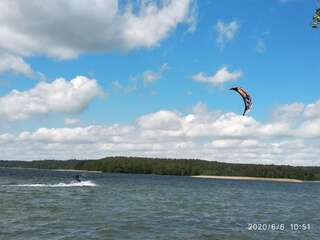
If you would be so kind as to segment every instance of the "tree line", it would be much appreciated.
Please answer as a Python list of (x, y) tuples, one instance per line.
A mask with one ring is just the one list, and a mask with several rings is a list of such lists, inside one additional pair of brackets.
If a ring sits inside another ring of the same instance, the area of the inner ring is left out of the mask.
[(272, 165), (250, 164), (237, 164), (208, 161), (193, 159), (168, 159), (154, 158), (132, 157), (107, 157), (96, 160), (69, 160), (65, 161), (55, 160), (25, 161), (0, 161), (0, 167), (14, 167), (27, 168), (50, 169), (67, 169), (97, 171), (116, 173), (131, 173), (146, 174), (169, 175), (185, 176), (202, 175), (233, 176), (263, 177), (274, 178), (286, 178), (306, 180), (320, 180), (320, 167), (297, 167), (285, 165)]

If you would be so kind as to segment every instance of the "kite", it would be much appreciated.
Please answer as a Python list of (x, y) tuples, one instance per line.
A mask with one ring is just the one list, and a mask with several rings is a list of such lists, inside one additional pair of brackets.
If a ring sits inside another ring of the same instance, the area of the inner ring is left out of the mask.
[(316, 10), (313, 16), (313, 18), (311, 26), (313, 28), (318, 28), (318, 26), (320, 22), (320, 1), (318, 0), (318, 4), (319, 6)]
[(229, 89), (235, 91), (239, 93), (243, 99), (245, 106), (244, 112), (243, 113), (243, 117), (246, 113), (246, 112), (250, 111), (252, 106), (252, 101), (251, 97), (246, 90), (240, 87), (234, 87)]

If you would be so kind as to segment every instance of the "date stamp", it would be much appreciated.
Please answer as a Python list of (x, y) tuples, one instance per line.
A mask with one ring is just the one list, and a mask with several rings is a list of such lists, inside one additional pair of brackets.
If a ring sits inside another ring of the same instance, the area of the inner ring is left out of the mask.
[(288, 224), (282, 223), (248, 223), (247, 228), (248, 231), (306, 231), (311, 230), (311, 224), (301, 223), (292, 223)]

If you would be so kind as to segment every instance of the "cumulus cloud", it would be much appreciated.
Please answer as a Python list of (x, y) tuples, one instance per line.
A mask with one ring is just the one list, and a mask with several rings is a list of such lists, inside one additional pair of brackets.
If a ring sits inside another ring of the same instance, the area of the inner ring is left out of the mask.
[(181, 120), (179, 115), (175, 112), (162, 110), (158, 112), (145, 115), (137, 119), (137, 124), (143, 128), (150, 129), (168, 129), (166, 130), (174, 129), (178, 129), (181, 125)]
[(193, 0), (182, 0), (176, 1), (172, 0), (154, 1), (142, 1), (138, 7), (134, 7), (121, 3), (117, 0), (55, 0), (29, 1), (19, 0), (15, 1), (7, 0), (0, 1), (0, 12), (1, 10), (0, 23), (1, 27), (0, 34), (0, 50), (21, 56), (44, 55), (61, 59), (72, 58), (77, 56), (82, 53), (107, 51), (118, 49), (126, 51), (137, 48), (149, 48), (155, 46), (180, 24), (186, 24), (194, 28), (195, 20), (194, 15), (195, 4)]
[(85, 109), (93, 98), (97, 96), (103, 96), (103, 92), (97, 83), (95, 79), (90, 79), (83, 76), (79, 76), (69, 81), (68, 81), (63, 78), (59, 78), (51, 82), (40, 82), (33, 88), (27, 91), (23, 91), (13, 90), (6, 95), (0, 97), (0, 121), (7, 121), (22, 120), (30, 118), (36, 115), (43, 115), (56, 112), (66, 113), (71, 114), (78, 113)]
[(3, 144), (9, 143), (14, 140), (15, 140), (15, 136), (11, 134), (7, 133), (1, 134), (0, 132), (0, 143)]
[(293, 103), (291, 104), (286, 104), (282, 106), (280, 106), (274, 109), (272, 116), (274, 120), (275, 121), (279, 122), (282, 121), (287, 122), (285, 121), (290, 121), (291, 123), (297, 120), (298, 121), (301, 119), (299, 118), (302, 114), (305, 108), (304, 104), (300, 103)]
[(320, 117), (320, 100), (319, 100), (314, 103), (310, 104), (307, 105), (305, 110), (304, 115), (309, 118)]
[(205, 73), (201, 72), (192, 76), (192, 78), (194, 81), (211, 84), (215, 86), (220, 86), (227, 82), (230, 82), (238, 80), (243, 74), (244, 73), (240, 70), (232, 71), (234, 72), (229, 71), (227, 67), (223, 67), (218, 70), (217, 71), (217, 72), (210, 76), (211, 75), (206, 75)]
[(33, 75), (33, 71), (31, 68), (21, 57), (10, 54), (6, 54), (2, 53), (1, 55), (0, 53), (0, 74), (8, 72), (22, 74), (27, 76), (30, 77)]
[(240, 27), (240, 24), (236, 21), (232, 21), (229, 23), (225, 23), (221, 21), (218, 21), (215, 27), (216, 33), (217, 31), (217, 36), (216, 41), (218, 45), (221, 49), (223, 49), (225, 45), (229, 42), (233, 40)]
[[(243, 116), (230, 112), (210, 111), (200, 102), (189, 112), (183, 113), (175, 111), (163, 110), (138, 117), (135, 122), (127, 125), (117, 124), (103, 126), (99, 125), (92, 125), (84, 127), (40, 128), (33, 131), (27, 131), (15, 134), (5, 133), (0, 133), (0, 138), (3, 159), (28, 159), (55, 158), (64, 159), (76, 157), (81, 158), (94, 158), (117, 155), (180, 158), (195, 158), (240, 163), (285, 164), (298, 165), (320, 165), (319, 157), (320, 151), (320, 117), (309, 118), (304, 115), (309, 107), (297, 103), (281, 106), (274, 110), (282, 114), (281, 118), (263, 122), (248, 116)], [(298, 115), (299, 121), (295, 124), (291, 124), (291, 119)]]

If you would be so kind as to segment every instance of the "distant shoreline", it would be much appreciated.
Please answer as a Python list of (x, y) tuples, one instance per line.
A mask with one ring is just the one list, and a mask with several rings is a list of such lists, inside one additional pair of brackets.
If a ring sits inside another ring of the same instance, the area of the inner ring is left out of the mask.
[(199, 175), (197, 176), (190, 176), (193, 178), (212, 179), (231, 180), (238, 180), (257, 181), (268, 181), (279, 182), (298, 183), (302, 183), (306, 181), (296, 179), (280, 178), (272, 178), (254, 177), (235, 176), (213, 176)]
[(59, 160), (16, 161), (0, 160), (0, 167), (12, 167), (36, 169), (46, 169), (56, 171), (61, 171), (78, 172), (76, 171), (91, 172), (141, 174), (168, 175), (177, 176), (196, 176), (209, 179), (260, 180), (262, 181), (287, 182), (320, 181), (320, 167), (277, 165), (228, 163), (213, 161), (208, 161), (196, 159), (175, 159), (136, 157), (126, 157), (116, 156), (98, 159), (86, 160), (77, 160), (75, 159), (63, 161)]
[(99, 173), (103, 173), (102, 171), (86, 170), (69, 169), (55, 169), (39, 168), (35, 168), (19, 167), (0, 167), (0, 169), (18, 169), (35, 170), (42, 170), (57, 171), (74, 172), (86, 172)]
[[(206, 175), (194, 175), (196, 176), (191, 176), (189, 177), (196, 178), (206, 179), (227, 180), (235, 180), (256, 181), (267, 181), (280, 182), (295, 183), (312, 182), (314, 181), (301, 180), (297, 179), (279, 178), (272, 178), (256, 177), (236, 176), (226, 176)], [(86, 172), (99, 173), (103, 173), (103, 171), (84, 170), (70, 169), (55, 169), (35, 168), (15, 167), (0, 167), (0, 169), (13, 169), (40, 170), (58, 171), (71, 172)], [(161, 176), (168, 176), (166, 175), (158, 175)], [(134, 174), (136, 173), (132, 173), (130, 174)]]

